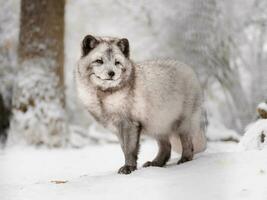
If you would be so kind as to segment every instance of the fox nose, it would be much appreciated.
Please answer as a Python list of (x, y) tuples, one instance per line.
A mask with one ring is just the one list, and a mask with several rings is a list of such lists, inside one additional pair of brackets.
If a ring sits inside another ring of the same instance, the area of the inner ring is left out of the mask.
[(111, 79), (115, 74), (115, 72), (113, 71), (109, 71), (108, 74), (110, 77)]

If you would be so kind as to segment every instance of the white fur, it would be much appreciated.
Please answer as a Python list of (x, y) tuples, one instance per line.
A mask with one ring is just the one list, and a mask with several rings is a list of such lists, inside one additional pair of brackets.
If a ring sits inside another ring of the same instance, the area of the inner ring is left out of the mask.
[[(135, 65), (135, 85), (133, 99), (128, 94), (128, 90), (123, 89), (108, 96), (107, 96), (103, 102), (105, 109), (110, 113), (118, 113), (124, 116), (130, 113), (134, 120), (144, 123), (143, 133), (153, 135), (165, 135), (172, 134), (172, 124), (183, 115), (186, 119), (181, 128), (189, 132), (197, 134), (200, 130), (200, 104), (194, 114), (192, 109), (194, 97), (201, 98), (199, 83), (193, 71), (187, 66), (176, 61), (152, 61), (141, 63)], [(100, 106), (97, 101), (95, 89), (94, 88), (83, 84), (78, 78), (77, 85), (79, 96), (88, 109), (96, 112), (100, 112)], [(200, 98), (198, 102), (202, 102)], [(189, 131), (188, 129), (193, 129)]]
[[(171, 127), (174, 120), (178, 120), (181, 115), (191, 115), (192, 109), (191, 111), (193, 97), (195, 94), (200, 93), (200, 90), (198, 82), (192, 70), (184, 64), (173, 61), (151, 61), (149, 62), (141, 63), (136, 66), (136, 83), (135, 96), (133, 108), (133, 114), (136, 118), (140, 118), (141, 120), (146, 122), (145, 129), (146, 127), (145, 133), (158, 135), (171, 133)], [(185, 90), (190, 87), (190, 92)], [(191, 126), (185, 123), (184, 126)], [(187, 117), (191, 119), (191, 116)]]

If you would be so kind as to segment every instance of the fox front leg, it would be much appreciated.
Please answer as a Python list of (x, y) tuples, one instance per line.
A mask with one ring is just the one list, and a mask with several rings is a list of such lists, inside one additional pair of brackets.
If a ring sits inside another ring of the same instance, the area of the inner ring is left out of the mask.
[(123, 151), (125, 159), (125, 165), (120, 168), (118, 172), (118, 173), (123, 174), (129, 174), (137, 168), (137, 160), (139, 148), (139, 143), (140, 135), (139, 126), (134, 123), (127, 120), (123, 121), (119, 124), (119, 126), (118, 136), (120, 143), (121, 147)]

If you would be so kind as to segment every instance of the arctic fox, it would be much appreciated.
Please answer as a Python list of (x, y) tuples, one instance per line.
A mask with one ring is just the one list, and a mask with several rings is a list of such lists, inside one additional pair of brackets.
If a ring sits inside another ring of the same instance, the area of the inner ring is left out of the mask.
[(139, 63), (134, 63), (130, 58), (129, 41), (124, 38), (120, 39), (111, 37), (97, 37), (90, 35), (86, 35), (82, 42), (82, 55), (78, 62), (75, 72), (78, 95), (85, 106), (94, 118), (97, 121), (117, 135), (123, 151), (125, 159), (125, 164), (119, 169), (118, 173), (128, 174), (136, 170), (139, 145), (140, 134), (146, 134), (156, 139), (158, 144), (159, 150), (157, 156), (151, 161), (146, 162), (143, 166), (164, 166), (170, 157), (171, 151), (170, 137), (180, 139), (182, 147), (182, 154), (178, 164), (188, 161), (193, 160), (194, 148), (192, 138), (196, 135), (203, 135), (203, 131), (201, 127), (201, 117), (202, 95), (200, 85), (196, 76), (192, 69), (186, 65), (177, 61), (171, 60), (158, 60)]

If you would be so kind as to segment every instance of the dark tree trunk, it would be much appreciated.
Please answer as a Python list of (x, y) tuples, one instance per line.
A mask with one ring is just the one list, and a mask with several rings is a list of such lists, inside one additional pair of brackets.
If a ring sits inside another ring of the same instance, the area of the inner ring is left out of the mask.
[(38, 57), (49, 59), (55, 61), (54, 69), (60, 79), (60, 84), (63, 85), (64, 83), (64, 21), (64, 10), (65, 0), (21, 0), (21, 12), (20, 25), (19, 44), (18, 51), (20, 63), (26, 60)]

